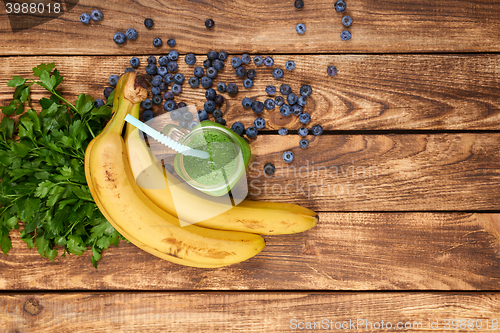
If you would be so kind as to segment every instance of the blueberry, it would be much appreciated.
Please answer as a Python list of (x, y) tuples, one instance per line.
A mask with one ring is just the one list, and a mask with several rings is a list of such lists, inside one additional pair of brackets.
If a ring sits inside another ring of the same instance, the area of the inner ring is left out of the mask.
[(146, 20), (145, 18), (144, 24), (146, 28), (151, 29), (154, 25), (154, 23), (152, 19), (148, 18)]
[(253, 104), (253, 100), (251, 98), (247, 97), (243, 98), (242, 102), (242, 106), (245, 108), (251, 108)]
[(156, 87), (160, 85), (160, 84), (163, 80), (163, 77), (160, 75), (155, 75), (152, 80), (151, 83), (152, 85)]
[(260, 55), (256, 55), (258, 56), (255, 56), (253, 60), (255, 65), (257, 66), (261, 66), (263, 63), (263, 59)]
[(158, 75), (163, 76), (164, 76), (168, 73), (168, 69), (165, 67), (164, 66), (160, 66), (157, 70)]
[(126, 36), (122, 32), (118, 32), (114, 35), (113, 39), (115, 43), (120, 45), (125, 43), (126, 41)]
[(264, 110), (264, 105), (263, 103), (259, 101), (255, 101), (252, 106), (252, 109), (254, 113), (259, 114)]
[(275, 79), (281, 79), (283, 77), (284, 73), (282, 69), (280, 68), (274, 68), (272, 74)]
[(209, 51), (207, 54), (207, 58), (212, 61), (215, 61), (213, 60), (217, 59), (218, 55), (218, 53), (214, 51)]
[(162, 45), (162, 39), (157, 37), (157, 39), (156, 37), (153, 41), (153, 45), (156, 47), (161, 47)]
[(225, 61), (228, 57), (228, 53), (226, 51), (222, 51), (218, 53), (218, 59), (222, 61)]
[(164, 97), (165, 100), (173, 100), (174, 98), (174, 94), (170, 91), (169, 91), (165, 93), (163, 97)]
[(246, 130), (246, 135), (248, 138), (252, 138), (256, 137), (258, 132), (256, 128), (254, 127), (248, 127)]
[(268, 110), (273, 110), (275, 107), (275, 103), (273, 99), (266, 99), (266, 101), (264, 103), (265, 108)]
[(183, 119), (179, 121), (179, 126), (185, 129), (187, 129), (187, 128), (189, 124), (189, 122)]
[(154, 95), (159, 95), (160, 93), (160, 88), (158, 87), (154, 87), (151, 89), (151, 93)]
[(294, 61), (290, 60), (286, 62), (285, 67), (288, 71), (292, 71), (295, 67), (295, 65)]
[(101, 11), (97, 9), (96, 9), (91, 12), (90, 16), (93, 21), (98, 22), (102, 20), (103, 19), (103, 15)]
[(204, 73), (204, 69), (201, 67), (199, 66), (194, 69), (194, 75), (199, 78), (201, 78), (202, 77)]
[(297, 101), (297, 104), (301, 106), (302, 107), (303, 107), (307, 104), (307, 100), (304, 96), (300, 96)]
[(276, 96), (275, 98), (275, 102), (276, 106), (282, 106), (284, 103), (284, 98), (281, 96)]
[(280, 108), (280, 114), (285, 117), (290, 116), (291, 114), (291, 107), (289, 105), (285, 104), (283, 104)]
[(223, 115), (222, 111), (219, 109), (215, 109), (213, 112), (213, 117), (216, 118), (221, 118)]
[(151, 110), (145, 110), (142, 115), (142, 119), (145, 123), (146, 122), (154, 118), (154, 112)]
[(127, 29), (125, 34), (128, 39), (131, 40), (135, 40), (138, 36), (137, 31), (135, 29), (131, 28)]
[(217, 59), (212, 62), (213, 69), (214, 68), (218, 71), (222, 70), (223, 69), (225, 65), (224, 62), (218, 59)]
[(205, 22), (205, 24), (206, 28), (211, 29), (213, 28), (215, 24), (213, 20), (214, 19), (207, 19)]
[(157, 61), (155, 56), (149, 56), (147, 59), (147, 63), (150, 64), (156, 64)]
[(298, 132), (299, 136), (304, 137), (308, 135), (308, 129), (305, 127), (300, 127), (298, 130)]
[(188, 128), (189, 130), (193, 130), (193, 129), (197, 124), (198, 126), (198, 121), (194, 120), (190, 122), (189, 121)]
[(244, 66), (240, 66), (236, 68), (235, 71), (237, 77), (242, 78), (246, 75), (247, 71), (245, 67)]
[(302, 34), (304, 34), (306, 30), (306, 26), (302, 23), (300, 23), (296, 25), (296, 29), (297, 33)]
[(290, 93), (289, 95), (288, 93), (287, 99), (287, 103), (291, 106), (295, 104), (296, 104), (297, 100), (298, 99), (296, 94), (292, 93)]
[(342, 24), (347, 27), (351, 26), (352, 22), (352, 18), (349, 16), (344, 16), (342, 19)]
[(169, 62), (169, 60), (167, 56), (160, 56), (158, 60), (158, 64), (161, 66), (167, 66)]
[(206, 68), (212, 67), (212, 61), (208, 60), (210, 59), (205, 59), (203, 63), (203, 66)]
[(318, 136), (322, 134), (323, 133), (323, 129), (321, 125), (317, 124), (318, 125), (314, 125), (311, 129), (313, 135)]
[(234, 56), (231, 60), (231, 64), (233, 68), (237, 68), (241, 66), (242, 62), (240, 58), (236, 56)]
[(294, 4), (295, 8), (298, 9), (302, 9), (304, 6), (304, 1), (302, 0), (296, 0)]
[(133, 57), (130, 59), (130, 63), (133, 68), (138, 68), (140, 64), (140, 62), (139, 58), (135, 57)]
[(183, 84), (185, 79), (183, 74), (179, 73), (178, 73), (174, 75), (174, 82), (181, 85)]
[(151, 100), (147, 98), (146, 100), (145, 98), (145, 100), (141, 102), (141, 106), (145, 109), (151, 109), (152, 107), (152, 102)]
[(157, 74), (157, 68), (155, 64), (149, 64), (148, 66), (147, 64), (146, 70), (147, 74), (152, 75), (153, 75)]
[(247, 76), (248, 78), (253, 80), (256, 76), (256, 71), (253, 69), (251, 69), (247, 71)]
[(133, 68), (129, 67), (123, 72), (126, 73), (131, 72), (135, 72), (135, 70)]
[(272, 85), (270, 85), (265, 88), (267, 89), (265, 89), (267, 94), (270, 95), (274, 95), (276, 92), (276, 88)]
[(90, 22), (90, 15), (86, 13), (82, 13), (80, 16), (80, 21), (85, 24), (91, 23)]
[[(163, 106), (164, 110), (168, 112), (174, 110), (176, 106), (175, 102), (172, 100), (167, 100), (164, 104)], [(174, 119), (172, 115), (171, 114), (171, 119), (174, 120), (181, 120), (179, 119)]]
[(291, 163), (293, 161), (294, 157), (294, 156), (293, 152), (289, 151), (285, 151), (282, 156), (283, 161), (287, 163)]
[(309, 141), (306, 139), (304, 138), (300, 140), (299, 144), (300, 148), (307, 148), (309, 145)]
[(240, 122), (236, 122), (231, 126), (231, 130), (237, 134), (238, 135), (242, 135), (245, 129), (243, 124)]
[(229, 95), (233, 96), (237, 94), (238, 92), (238, 86), (234, 83), (229, 83), (227, 86), (227, 91)]
[(248, 89), (252, 88), (253, 84), (253, 81), (250, 79), (248, 78), (243, 81), (243, 86)]
[(263, 171), (264, 169), (265, 174), (270, 175), (274, 174), (275, 170), (275, 168), (274, 164), (270, 163), (265, 163)]
[(335, 4), (335, 9), (337, 12), (341, 12), (345, 11), (346, 7), (346, 5), (345, 1), (341, 0), (338, 0)]
[(266, 67), (271, 67), (274, 63), (274, 61), (272, 57), (269, 56), (265, 58), (263, 62)]
[(188, 122), (192, 120), (193, 120), (193, 115), (192, 113), (188, 111), (189, 112), (184, 112), (182, 115), (182, 119), (188, 121)]
[(218, 82), (217, 89), (220, 92), (226, 92), (226, 84), (224, 82), (220, 82), (219, 84)]
[(214, 102), (215, 102), (217, 106), (221, 106), (224, 102), (225, 99), (224, 98), (222, 95), (217, 95), (214, 100)]
[(177, 109), (183, 108), (187, 107), (187, 104), (184, 102), (179, 102), (177, 105)]
[(217, 71), (214, 67), (211, 67), (207, 68), (207, 76), (212, 79), (216, 77), (217, 75)]
[(171, 38), (172, 39), (168, 39), (167, 44), (169, 47), (173, 47), (177, 44), (176, 43), (175, 39)]
[(340, 36), (343, 41), (347, 41), (351, 39), (351, 33), (348, 31), (342, 31), (340, 35)]
[(212, 88), (210, 88), (206, 90), (205, 95), (206, 99), (209, 100), (215, 100), (216, 95), (217, 97), (216, 91)]
[(303, 124), (308, 124), (310, 122), (311, 118), (310, 114), (306, 112), (302, 113), (299, 117), (299, 121)]
[(189, 85), (193, 88), (195, 88), (199, 86), (199, 79), (196, 77), (191, 77), (188, 81)]
[(305, 97), (309, 97), (312, 93), (312, 89), (310, 85), (304, 85), (300, 88), (300, 92), (301, 96)]
[(337, 73), (337, 69), (336, 67), (332, 65), (327, 68), (327, 74), (331, 76), (335, 76)]
[[(179, 111), (175, 110), (175, 111), (170, 112), (170, 116), (171, 120), (176, 121), (180, 121), (182, 118), (182, 113)], [(170, 109), (169, 111), (171, 111)]]
[(167, 83), (165, 82), (161, 82), (163, 83), (160, 83), (159, 87), (160, 91), (166, 91), (168, 87)]
[(104, 97), (107, 99), (114, 90), (114, 88), (112, 87), (108, 87), (104, 89)]
[(96, 99), (94, 103), (94, 107), (98, 108), (104, 106), (104, 101), (101, 99)]
[(288, 134), (288, 130), (284, 127), (283, 127), (278, 130), (278, 134), (283, 136)]
[(291, 88), (290, 86), (286, 84), (282, 84), (280, 87), (280, 91), (282, 95), (287, 95), (291, 93)]
[(254, 124), (255, 128), (259, 129), (263, 129), (265, 126), (265, 120), (263, 118), (259, 117), (254, 120)]
[(177, 51), (175, 50), (171, 50), (168, 55), (168, 59), (172, 61), (176, 61), (178, 59), (179, 55)]
[(249, 54), (244, 54), (241, 56), (241, 60), (243, 64), (249, 64), (251, 62), (251, 58)]
[(203, 88), (207, 88), (206, 89), (211, 87), (213, 83), (212, 79), (206, 76), (203, 76), (200, 81), (201, 84)]
[(203, 121), (208, 119), (208, 115), (207, 111), (203, 109), (203, 110), (198, 111), (197, 115), (197, 119), (200, 121)]
[(174, 76), (172, 74), (168, 73), (164, 76), (164, 81), (168, 84), (172, 84), (174, 81)]
[(218, 118), (217, 119), (216, 117), (215, 122), (224, 126), (226, 125), (226, 120), (220, 117)]
[(173, 85), (171, 89), (172, 92), (176, 95), (180, 94), (182, 91), (182, 86), (176, 83), (174, 84)]
[(167, 64), (167, 68), (169, 72), (174, 73), (178, 70), (178, 66), (177, 62), (173, 61), (171, 61)]
[(118, 84), (119, 76), (117, 75), (111, 75), (108, 80), (111, 86), (116, 87), (117, 82)]
[(159, 94), (155, 94), (157, 95), (153, 95), (152, 100), (153, 104), (158, 105), (162, 103), (163, 99)]
[(185, 63), (188, 65), (194, 65), (196, 62), (196, 56), (192, 53), (188, 53), (185, 57)]
[(296, 116), (299, 116), (303, 111), (303, 110), (302, 106), (301, 106), (297, 104), (296, 104), (291, 107), (292, 109), (292, 114)]
[(210, 100), (209, 100), (204, 103), (204, 108), (207, 112), (211, 113), (212, 112), (216, 109), (216, 105), (214, 101)]

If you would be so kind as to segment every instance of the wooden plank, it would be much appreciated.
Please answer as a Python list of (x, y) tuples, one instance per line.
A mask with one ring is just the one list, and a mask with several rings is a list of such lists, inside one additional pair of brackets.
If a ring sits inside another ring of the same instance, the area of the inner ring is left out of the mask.
[[(343, 52), (381, 53), (438, 52), (500, 52), (498, 41), (500, 34), (500, 3), (495, 0), (486, 0), (467, 2), (456, 0), (424, 0), (416, 2), (411, 0), (392, 1), (348, 0), (346, 13), (355, 21), (349, 29), (354, 37), (346, 43), (340, 39), (340, 32), (346, 28), (341, 24), (341, 14), (334, 11), (334, 1), (307, 1), (303, 10), (295, 10), (292, 1), (276, 1), (258, 0), (250, 2), (242, 0), (200, 1), (194, 3), (188, 0), (176, 1), (92, 1), (81, 3), (57, 19), (27, 30), (13, 33), (5, 10), (0, 15), (0, 55), (34, 54), (130, 54), (136, 52), (161, 52), (168, 49), (165, 43), (168, 38), (177, 38), (177, 48), (183, 52), (207, 52), (210, 48), (225, 49), (233, 53), (251, 52), (272, 53), (320, 53)], [(116, 45), (112, 38), (116, 31), (124, 32), (131, 27), (136, 28), (139, 34), (138, 39), (121, 46)], [(78, 21), (80, 14), (99, 7), (105, 16), (101, 22), (84, 25)], [(142, 24), (147, 16), (155, 20), (155, 27), (149, 31)], [(158, 50), (151, 43), (156, 36), (164, 39), (164, 47)], [(297, 34), (294, 27), (299, 23), (304, 23), (308, 29), (304, 35)], [(215, 28), (209, 31), (203, 24), (208, 17), (215, 21)], [(26, 19), (17, 15), (16, 20)]]
[(485, 214), (446, 213), (320, 213), (317, 227), (301, 234), (265, 237), (267, 246), (259, 255), (242, 263), (219, 269), (196, 269), (173, 264), (146, 253), (132, 245), (122, 242), (118, 248), (113, 247), (105, 252), (97, 270), (90, 265), (90, 252), (80, 257), (72, 255), (65, 258), (57, 257), (54, 262), (41, 258), (35, 249), (29, 251), (19, 237), (12, 234), (14, 247), (8, 255), (0, 255), (0, 290), (10, 291), (35, 290), (269, 290), (492, 290), (500, 290), (500, 243), (488, 219), (499, 217)]
[[(353, 55), (288, 56), (284, 55), (274, 55), (275, 65), (283, 67), (286, 61), (293, 58), (297, 68), (291, 73), (286, 71), (284, 80), (272, 79), (271, 69), (249, 65), (258, 71), (253, 89), (244, 89), (241, 80), (235, 76), (229, 63), (214, 82), (237, 82), (241, 91), (232, 99), (224, 92), (227, 102), (221, 108), (229, 125), (238, 120), (250, 127), (256, 117), (253, 111), (242, 108), (241, 101), (246, 96), (263, 102), (267, 97), (265, 86), (272, 84), (279, 89), (280, 83), (288, 83), (297, 94), (303, 84), (310, 84), (314, 91), (304, 109), (312, 115), (312, 123), (321, 123), (326, 130), (418, 130), (422, 129), (457, 130), (500, 130), (500, 55), (477, 55), (473, 57), (464, 55), (385, 55), (381, 56)], [(0, 78), (0, 106), (7, 105), (12, 97), (13, 89), (6, 86), (7, 81), (14, 75), (30, 76), (31, 68), (43, 62), (54, 62), (65, 77), (62, 90), (67, 99), (73, 102), (82, 91), (100, 99), (111, 74), (120, 74), (129, 64), (129, 57), (96, 57), (8, 57), (3, 59), (3, 72)], [(262, 115), (267, 123), (267, 128), (276, 130), (283, 126), (297, 130), (301, 125), (296, 116), (282, 117), (277, 107), (274, 111), (264, 111)], [(175, 100), (195, 104), (201, 110), (205, 101), (203, 88), (192, 89), (185, 82), (183, 93)], [(193, 75), (193, 66), (187, 66), (181, 56), (179, 72), (186, 76), (186, 80)], [(333, 78), (326, 75), (326, 68), (333, 64), (337, 66), (338, 74)], [(198, 66), (205, 57), (198, 55)], [(146, 57), (140, 57), (142, 64), (146, 63)], [(38, 93), (33, 98), (37, 100), (42, 96)], [(40, 87), (36, 87), (34, 92), (40, 92)], [(145, 72), (143, 64), (140, 72)], [(156, 110), (163, 110), (160, 105)]]
[(459, 332), (470, 329), (479, 332), (497, 331), (500, 311), (500, 294), (496, 292), (466, 293), (311, 293), (304, 292), (272, 293), (188, 293), (155, 292), (139, 293), (52, 293), (0, 294), (0, 309), (3, 315), (0, 328), (4, 332), (75, 332), (145, 332), (233, 332), (287, 332), (295, 330), (311, 330), (324, 330), (349, 329), (355, 331), (370, 332), (403, 330), (414, 332), (444, 331)]

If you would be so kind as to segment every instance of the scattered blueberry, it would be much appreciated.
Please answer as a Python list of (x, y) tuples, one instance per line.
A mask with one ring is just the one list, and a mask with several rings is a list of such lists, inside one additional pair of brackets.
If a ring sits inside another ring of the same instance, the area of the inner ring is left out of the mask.
[(115, 43), (120, 45), (125, 43), (126, 41), (126, 36), (122, 32), (118, 32), (114, 35), (113, 39)]
[(300, 96), (297, 101), (297, 104), (301, 106), (302, 107), (303, 107), (307, 104), (307, 100), (304, 96)]
[(167, 56), (160, 56), (158, 60), (158, 64), (161, 66), (167, 66), (169, 62), (169, 60)]
[(294, 156), (293, 152), (289, 151), (287, 151), (283, 153), (282, 157), (283, 161), (287, 163), (291, 163), (293, 161), (294, 157)]
[(281, 79), (283, 77), (284, 73), (282, 69), (280, 68), (274, 68), (272, 74), (275, 79)]
[(155, 94), (157, 95), (153, 95), (152, 100), (153, 104), (158, 105), (162, 103), (163, 99), (159, 94)]
[(149, 56), (147, 60), (147, 63), (150, 64), (156, 64), (156, 57), (154, 56)]
[(96, 99), (94, 103), (94, 106), (97, 108), (104, 106), (104, 101), (101, 99)]
[(104, 89), (104, 97), (107, 99), (114, 90), (114, 88), (112, 87), (108, 87)]
[(295, 8), (298, 9), (302, 9), (304, 6), (304, 1), (302, 0), (296, 0), (294, 4)]
[(174, 98), (174, 94), (170, 91), (169, 91), (165, 93), (163, 97), (164, 97), (165, 100), (173, 100)]
[(253, 100), (251, 98), (247, 97), (243, 98), (242, 102), (242, 106), (245, 108), (251, 108), (253, 104)]
[(247, 76), (248, 78), (253, 80), (256, 76), (256, 71), (253, 69), (251, 69), (247, 71)]
[(217, 71), (214, 67), (211, 67), (207, 68), (207, 76), (212, 79), (216, 77), (217, 75)]
[(274, 63), (274, 61), (272, 57), (269, 56), (265, 58), (263, 62), (266, 67), (271, 67)]
[(278, 134), (283, 136), (288, 134), (288, 130), (284, 127), (283, 127), (278, 130)]
[(188, 53), (185, 57), (185, 63), (188, 65), (194, 65), (196, 62), (196, 56), (192, 53)]
[(176, 83), (172, 85), (171, 91), (176, 95), (180, 94), (182, 91), (182, 86)]
[(199, 66), (194, 69), (194, 75), (199, 78), (201, 78), (202, 77), (204, 73), (204, 69), (201, 67)]
[(140, 62), (139, 58), (135, 57), (133, 57), (130, 59), (130, 63), (133, 68), (138, 68), (140, 66)]
[(151, 93), (154, 95), (159, 95), (160, 93), (160, 88), (158, 87), (154, 87), (151, 89)]
[(197, 124), (198, 126), (198, 121), (194, 120), (190, 122), (189, 121), (188, 128), (189, 130), (193, 130), (193, 129)]
[(159, 66), (157, 70), (157, 74), (161, 76), (164, 76), (168, 74), (168, 69), (166, 67), (162, 66)]
[(220, 51), (218, 54), (218, 59), (222, 61), (223, 61), (227, 60), (228, 56), (228, 53), (225, 51)]
[(100, 10), (96, 9), (91, 12), (90, 16), (93, 21), (98, 22), (102, 20), (103, 16), (102, 12)]
[(289, 93), (291, 94), (288, 94), (287, 99), (287, 103), (291, 106), (297, 103), (297, 99), (298, 99), (297, 95), (293, 93)]
[(255, 65), (257, 66), (261, 66), (263, 63), (263, 59), (260, 55), (256, 55), (258, 56), (255, 56), (253, 60)]
[(290, 106), (287, 104), (283, 104), (280, 108), (280, 114), (285, 117), (290, 116), (292, 111)]
[(168, 73), (165, 75), (164, 76), (164, 81), (168, 84), (172, 84), (174, 81), (174, 76), (172, 74)]
[(280, 91), (282, 95), (287, 95), (291, 93), (291, 88), (290, 86), (286, 84), (282, 84), (280, 87)]
[(260, 129), (266, 128), (265, 127), (265, 120), (263, 118), (259, 117), (254, 120), (254, 124), (255, 128)]
[(208, 100), (215, 100), (216, 95), (217, 97), (216, 91), (212, 88), (210, 88), (206, 90), (205, 94), (205, 98)]
[(304, 34), (306, 30), (306, 26), (302, 23), (300, 23), (296, 25), (296, 29), (297, 33), (302, 34)]
[(207, 112), (211, 113), (212, 112), (216, 109), (216, 105), (214, 101), (210, 100), (209, 100), (204, 103), (204, 108)]
[(213, 61), (218, 58), (218, 53), (212, 50), (207, 53), (207, 58), (211, 61)]
[(217, 106), (221, 106), (224, 102), (225, 99), (224, 98), (222, 95), (217, 95), (214, 100), (214, 102), (215, 102)]
[(241, 66), (242, 64), (242, 62), (240, 58), (236, 56), (234, 56), (231, 60), (231, 64), (233, 68), (237, 68)]
[(213, 69), (214, 68), (218, 71), (222, 70), (223, 69), (225, 65), (224, 62), (218, 59), (217, 59), (212, 62)]
[(175, 50), (171, 50), (168, 54), (168, 59), (172, 61), (176, 61), (178, 59), (179, 55), (177, 51)]
[(266, 163), (264, 166), (264, 170), (265, 174), (270, 175), (274, 174), (275, 170), (275, 168), (274, 164), (270, 163)]
[(285, 67), (288, 71), (292, 71), (295, 67), (295, 65), (294, 61), (290, 60), (286, 62)]
[(218, 82), (217, 89), (220, 92), (226, 92), (226, 84), (224, 82), (220, 82), (219, 84)]
[(185, 79), (183, 74), (179, 73), (178, 73), (174, 75), (174, 82), (180, 85), (182, 85), (183, 84)]
[(80, 21), (85, 24), (91, 23), (90, 22), (90, 15), (86, 13), (82, 13), (80, 16)]
[(205, 24), (206, 28), (211, 29), (213, 28), (215, 24), (213, 20), (214, 19), (207, 19), (205, 22)]
[(137, 31), (135, 29), (131, 28), (127, 29), (125, 34), (128, 39), (131, 40), (135, 40), (138, 36)]
[(305, 127), (300, 127), (298, 130), (298, 132), (299, 136), (304, 137), (308, 135), (308, 129)]
[(209, 60), (211, 59), (205, 59), (203, 63), (203, 65), (205, 68), (209, 68), (212, 67), (212, 61)]
[(264, 110), (264, 105), (263, 103), (259, 101), (255, 101), (252, 105), (252, 109), (254, 113), (259, 114)]
[(146, 73), (150, 75), (154, 75), (157, 74), (157, 68), (155, 64), (151, 63), (152, 64), (147, 65), (146, 69)]
[(248, 127), (246, 130), (246, 135), (248, 138), (252, 138), (256, 137), (258, 132), (256, 128), (252, 126), (253, 127)]
[(180, 121), (182, 118), (182, 113), (179, 111), (175, 110), (175, 111), (170, 112), (170, 118), (174, 121)]
[(332, 65), (327, 68), (327, 74), (331, 76), (335, 76), (337, 73), (337, 69), (336, 67)]
[(300, 140), (299, 144), (300, 148), (307, 148), (309, 145), (309, 141), (306, 139), (304, 138)]
[(173, 61), (171, 61), (167, 64), (167, 68), (169, 72), (174, 73), (178, 70), (178, 66), (177, 62)]
[(224, 118), (220, 117), (218, 118), (217, 119), (216, 117), (215, 122), (220, 124), (224, 126), (226, 125), (226, 120)]
[(213, 114), (214, 118), (221, 118), (223, 115), (222, 111), (219, 109), (215, 109), (212, 114)]
[[(174, 110), (176, 106), (176, 103), (172, 100), (166, 100), (163, 106), (164, 110), (168, 112)], [(171, 114), (171, 119), (174, 120), (176, 120), (176, 119), (174, 119)], [(178, 120), (180, 120), (181, 119), (177, 119)]]
[(344, 16), (342, 19), (342, 24), (347, 27), (351, 26), (352, 22), (352, 18), (349, 16)]
[(299, 121), (303, 124), (308, 124), (310, 122), (311, 118), (310, 114), (306, 112), (302, 113), (299, 117)]
[(146, 18), (144, 22), (145, 27), (149, 29), (151, 29), (154, 25), (154, 23), (152, 19), (148, 18)]
[(149, 110), (145, 110), (142, 115), (142, 119), (145, 123), (146, 122), (154, 118), (154, 112), (152, 110), (148, 109)]
[(239, 135), (242, 135), (245, 129), (243, 124), (240, 122), (236, 122), (231, 126), (231, 130), (234, 132)]
[(187, 107), (187, 104), (184, 102), (179, 102), (177, 105), (177, 109), (183, 108)]
[(291, 107), (292, 109), (292, 114), (296, 116), (299, 116), (303, 111), (303, 110), (302, 106), (298, 105), (299, 104), (295, 104)]
[(179, 121), (179, 126), (185, 129), (187, 129), (187, 128), (189, 124), (190, 123), (186, 120), (183, 119)]
[(266, 101), (264, 103), (265, 108), (268, 110), (273, 110), (275, 107), (275, 103), (273, 99), (266, 99)]
[(284, 103), (284, 98), (281, 96), (276, 96), (275, 99), (275, 105), (278, 106), (282, 106)]
[(195, 88), (199, 86), (199, 79), (196, 77), (191, 77), (188, 81), (189, 85), (193, 88)]
[(161, 47), (162, 45), (162, 39), (157, 37), (157, 39), (156, 37), (153, 41), (153, 45), (156, 47)]
[(184, 112), (182, 115), (182, 119), (188, 121), (188, 122), (192, 120), (193, 120), (193, 115), (192, 113), (188, 111), (189, 112)]
[(119, 76), (117, 75), (111, 75), (108, 80), (111, 86), (116, 87), (117, 82), (118, 84)]
[(160, 83), (159, 87), (160, 91), (166, 91), (168, 87), (167, 83), (165, 82), (161, 82), (163, 83)]
[(304, 85), (300, 88), (300, 92), (301, 96), (308, 97), (312, 94), (312, 89), (310, 85)]
[(208, 119), (208, 115), (207, 111), (203, 109), (203, 110), (198, 111), (197, 115), (197, 119), (200, 121), (203, 121)]
[(270, 95), (274, 95), (276, 92), (276, 88), (272, 85), (270, 85), (265, 88), (267, 89), (265, 89), (267, 94)]
[(343, 41), (347, 41), (351, 39), (351, 33), (348, 31), (346, 30), (341, 32), (340, 36)]
[(151, 99), (147, 99), (149, 98), (145, 99), (142, 103), (141, 101), (141, 106), (145, 109), (151, 109), (153, 104), (152, 103)]
[(203, 88), (207, 88), (206, 89), (211, 87), (213, 83), (212, 79), (206, 76), (203, 76), (200, 81), (201, 84)]
[(151, 81), (151, 84), (156, 87), (158, 87), (163, 80), (163, 77), (160, 75), (155, 75)]
[(227, 86), (227, 91), (229, 95), (233, 96), (237, 94), (238, 92), (238, 86), (234, 83), (229, 83)]
[(176, 43), (175, 39), (171, 38), (172, 39), (168, 39), (167, 44), (169, 47), (173, 47), (177, 44)]
[(322, 134), (323, 133), (323, 129), (321, 125), (317, 124), (318, 125), (314, 125), (311, 129), (313, 135), (318, 136)]
[(252, 88), (253, 86), (253, 81), (250, 79), (248, 78), (243, 81), (243, 86), (248, 89)]
[(251, 58), (249, 54), (244, 54), (241, 56), (241, 60), (243, 64), (249, 64), (251, 62)]
[(346, 7), (346, 5), (345, 1), (341, 0), (338, 0), (335, 4), (335, 9), (337, 12), (341, 12), (345, 11)]

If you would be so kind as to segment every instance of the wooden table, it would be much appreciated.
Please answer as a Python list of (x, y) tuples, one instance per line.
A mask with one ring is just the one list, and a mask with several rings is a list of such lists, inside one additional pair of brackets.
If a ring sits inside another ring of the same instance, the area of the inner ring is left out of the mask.
[[(250, 332), (294, 331), (303, 324), (325, 320), (331, 325), (364, 320), (356, 331), (380, 331), (376, 325), (421, 322), (423, 326), (411, 331), (429, 331), (429, 324), (437, 321), (442, 332), (448, 319), (465, 319), (467, 323), (491, 328), (494, 320), (500, 320), (500, 216), (497, 211), (500, 198), (500, 2), (496, 0), (461, 1), (457, 0), (347, 0), (347, 14), (353, 18), (351, 41), (340, 41), (341, 15), (333, 10), (334, 1), (307, 1), (303, 10), (295, 10), (292, 0), (150, 1), (83, 1), (58, 19), (13, 35), (4, 12), (0, 16), (0, 105), (6, 105), (13, 92), (5, 83), (14, 75), (29, 75), (31, 68), (41, 62), (55, 62), (66, 79), (62, 91), (72, 101), (80, 91), (101, 97), (109, 75), (123, 72), (131, 56), (138, 55), (143, 63), (149, 54), (165, 54), (170, 47), (153, 48), (153, 37), (176, 38), (179, 53), (195, 52), (199, 62), (209, 50), (226, 50), (232, 54), (272, 54), (277, 66), (292, 58), (297, 68), (284, 77), (296, 92), (302, 84), (310, 84), (314, 91), (305, 109), (325, 128), (325, 135), (312, 139), (309, 149), (298, 149), (298, 135), (278, 136), (277, 128), (299, 129), (297, 118), (282, 119), (277, 112), (264, 114), (269, 126), (251, 145), (259, 163), (274, 162), (278, 169), (287, 167), (279, 158), (285, 149), (296, 151), (295, 168), (309, 164), (309, 172), (267, 178), (254, 169), (249, 175), (255, 183), (250, 192), (253, 199), (298, 203), (319, 212), (319, 223), (315, 228), (302, 234), (266, 237), (267, 246), (261, 254), (245, 262), (220, 269), (197, 269), (170, 264), (126, 243), (106, 251), (97, 270), (90, 265), (90, 253), (47, 261), (13, 235), (14, 247), (8, 255), (0, 255), (0, 332), (189, 332), (235, 331)], [(236, 99), (228, 100), (226, 120), (231, 124), (238, 119), (248, 126), (256, 116), (241, 108), (240, 100), (247, 95), (265, 100), (264, 86), (277, 82), (270, 75), (271, 69), (259, 68), (254, 88), (240, 92)], [(134, 26), (141, 37), (120, 47), (111, 40), (114, 33)], [(79, 14), (100, 7), (105, 17), (102, 22), (85, 26), (79, 22)], [(185, 89), (180, 100), (202, 106), (204, 90)], [(143, 25), (144, 17), (153, 17), (156, 26), (148, 32)], [(296, 23), (306, 23), (307, 31), (303, 36), (294, 32)], [(236, 80), (227, 68), (220, 75), (221, 81)], [(210, 17), (216, 22), (213, 30), (205, 29), (204, 20)], [(329, 64), (339, 68), (336, 77), (326, 75)], [(181, 56), (180, 72), (189, 73)], [(312, 166), (329, 168), (328, 176)], [(278, 191), (290, 183), (289, 192)], [(373, 171), (359, 174), (362, 168)]]

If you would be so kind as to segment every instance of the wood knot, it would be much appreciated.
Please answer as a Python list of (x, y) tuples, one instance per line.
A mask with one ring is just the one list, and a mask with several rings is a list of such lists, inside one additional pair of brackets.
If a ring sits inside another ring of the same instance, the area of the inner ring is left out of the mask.
[(39, 301), (33, 298), (29, 298), (24, 304), (24, 310), (31, 315), (35, 316), (39, 314), (42, 310), (43, 308), (44, 307), (39, 304)]

